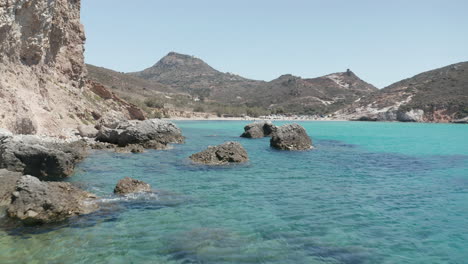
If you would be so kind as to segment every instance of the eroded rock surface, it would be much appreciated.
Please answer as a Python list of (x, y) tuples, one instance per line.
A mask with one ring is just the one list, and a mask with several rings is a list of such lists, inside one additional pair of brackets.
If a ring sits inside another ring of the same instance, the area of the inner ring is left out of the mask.
[(210, 165), (222, 165), (232, 163), (242, 163), (248, 161), (248, 155), (246, 151), (240, 143), (234, 142), (227, 142), (217, 146), (211, 146), (202, 152), (196, 153), (190, 156), (190, 159), (195, 162), (198, 163)]
[(74, 186), (69, 183), (61, 182), (42, 182), (36, 177), (26, 175), (21, 177), (17, 182), (15, 190), (12, 196), (12, 201), (7, 210), (8, 217), (20, 220), (27, 224), (40, 224), (58, 222), (74, 216), (90, 213), (98, 209), (98, 205), (94, 202), (95, 196)]
[(114, 190), (114, 194), (124, 195), (132, 193), (145, 192), (150, 192), (151, 190), (151, 186), (145, 182), (128, 177), (125, 178), (120, 180), (116, 186)]
[(36, 136), (27, 135), (29, 136), (11, 136), (0, 139), (0, 168), (4, 168), (11, 171), (19, 172), (37, 177), (42, 180), (56, 180), (64, 178), (72, 174), (76, 163), (84, 158), (86, 150), (86, 145), (82, 142), (78, 141), (74, 142), (56, 141), (47, 140)]
[(87, 72), (83, 55), (85, 38), (84, 29), (80, 22), (80, 0), (0, 0), (0, 127), (6, 128), (16, 134), (31, 134), (65, 136), (69, 136), (78, 125), (91, 123), (95, 123), (98, 118), (95, 114), (104, 115), (117, 115), (124, 119), (130, 118), (142, 118), (136, 107), (114, 96), (111, 100), (103, 100), (91, 89), (95, 86), (86, 79)]
[(21, 173), (9, 171), (4, 169), (0, 169), (0, 207), (4, 206), (8, 206), (11, 202), (12, 193), (15, 191), (16, 186), (16, 182), (20, 179), (22, 175)]
[(166, 149), (170, 143), (183, 143), (184, 139), (180, 129), (172, 123), (157, 119), (152, 119), (141, 121), (137, 120), (125, 121), (118, 123), (115, 128), (101, 127), (97, 137), (97, 141), (105, 142), (117, 145), (120, 147), (125, 147), (133, 144), (137, 144), (150, 149)]
[(276, 130), (276, 126), (271, 123), (273, 122), (269, 121), (263, 121), (261, 122), (256, 122), (249, 124), (244, 127), (244, 132), (241, 136), (241, 137), (250, 138), (259, 138), (268, 137), (272, 135), (272, 133)]
[(312, 141), (307, 134), (305, 129), (301, 126), (297, 124), (287, 124), (289, 125), (284, 125), (277, 128), (270, 141), (271, 147), (282, 150), (307, 150), (312, 148)]

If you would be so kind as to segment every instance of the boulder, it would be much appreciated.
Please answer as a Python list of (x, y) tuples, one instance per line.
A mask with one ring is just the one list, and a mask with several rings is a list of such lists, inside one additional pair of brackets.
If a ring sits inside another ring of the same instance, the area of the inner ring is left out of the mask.
[(274, 125), (273, 125), (271, 121), (264, 121), (260, 122), (256, 122), (249, 124), (244, 127), (244, 132), (241, 136), (241, 137), (250, 138), (260, 138), (267, 137), (271, 136), (274, 131), (278, 128)]
[(65, 220), (70, 217), (90, 213), (98, 209), (98, 205), (92, 201), (97, 197), (89, 193), (84, 191), (68, 183), (62, 182), (41, 182), (38, 178), (27, 175), (21, 177), (16, 184), (16, 188), (12, 196), (12, 201), (7, 210), (8, 216), (14, 219), (18, 219), (26, 224), (38, 224), (51, 223)]
[(115, 195), (116, 194), (123, 195), (134, 193), (143, 192), (151, 192), (151, 186), (145, 182), (128, 177), (125, 178), (120, 180), (117, 184), (114, 190)]
[(135, 120), (125, 121), (121, 122), (114, 128), (101, 127), (101, 128), (96, 139), (97, 141), (110, 143), (118, 145), (120, 147), (124, 147), (133, 144), (137, 144), (141, 145), (145, 148), (160, 149), (167, 149), (169, 143), (184, 143), (184, 138), (182, 135), (181, 130), (172, 123), (157, 119), (143, 120), (145, 121)]
[(14, 136), (0, 139), (0, 168), (4, 168), (11, 171), (19, 172), (37, 177), (42, 180), (57, 180), (62, 179), (72, 174), (74, 170), (75, 164), (84, 158), (86, 149), (85, 143), (78, 141), (70, 143), (45, 141), (35, 136)]
[(240, 163), (248, 161), (248, 155), (246, 151), (240, 143), (234, 142), (227, 142), (217, 146), (211, 146), (202, 152), (196, 153), (190, 156), (190, 159), (195, 162), (198, 163), (210, 165), (222, 165), (232, 163)]
[(79, 125), (77, 129), (79, 134), (82, 137), (91, 138), (95, 138), (97, 135), (99, 131), (93, 126), (87, 125), (89, 126), (81, 125), (80, 127)]
[(271, 147), (282, 150), (307, 150), (312, 148), (312, 141), (307, 134), (305, 129), (301, 126), (297, 124), (288, 124), (277, 128), (270, 141)]
[(0, 169), (0, 207), (4, 206), (8, 206), (11, 202), (12, 193), (15, 191), (16, 186), (16, 182), (21, 178), (22, 174), (17, 172), (12, 172), (4, 169)]

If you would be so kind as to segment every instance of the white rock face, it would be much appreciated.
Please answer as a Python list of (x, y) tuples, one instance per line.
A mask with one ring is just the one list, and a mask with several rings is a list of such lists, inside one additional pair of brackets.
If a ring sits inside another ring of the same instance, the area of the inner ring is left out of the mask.
[(16, 134), (39, 134), (61, 136), (69, 136), (78, 125), (94, 123), (96, 118), (115, 112), (123, 118), (130, 117), (128, 105), (122, 106), (125, 102), (119, 99), (101, 100), (96, 99), (96, 94), (89, 89), (91, 85), (86, 78), (86, 69), (83, 56), (85, 36), (83, 27), (80, 22), (80, 0), (0, 0), (0, 128), (5, 128)]

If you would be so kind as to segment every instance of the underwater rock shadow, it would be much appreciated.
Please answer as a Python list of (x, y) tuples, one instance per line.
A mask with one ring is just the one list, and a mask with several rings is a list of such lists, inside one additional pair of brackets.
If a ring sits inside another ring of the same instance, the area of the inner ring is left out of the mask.
[(138, 193), (125, 196), (118, 196), (114, 195), (100, 199), (96, 202), (100, 205), (100, 209), (90, 214), (75, 216), (63, 221), (35, 226), (26, 225), (14, 219), (11, 219), (6, 216), (1, 217), (5, 213), (0, 213), (0, 228), (11, 236), (19, 236), (27, 239), (32, 235), (48, 233), (64, 228), (83, 228), (92, 227), (98, 224), (106, 222), (114, 222), (118, 221), (123, 213), (132, 210), (157, 210), (165, 208), (176, 207), (193, 200), (189, 197), (161, 190), (149, 193)]

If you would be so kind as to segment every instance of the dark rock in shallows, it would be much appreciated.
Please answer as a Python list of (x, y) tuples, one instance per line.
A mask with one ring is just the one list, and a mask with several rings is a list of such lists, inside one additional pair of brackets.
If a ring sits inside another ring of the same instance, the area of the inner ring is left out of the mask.
[(116, 186), (114, 190), (115, 195), (116, 194), (123, 195), (132, 193), (145, 192), (150, 192), (152, 187), (148, 184), (142, 181), (130, 178), (131, 177), (127, 177), (125, 178), (120, 180)]
[(43, 140), (35, 136), (14, 136), (0, 139), (0, 168), (4, 168), (11, 171), (15, 171), (34, 176), (42, 180), (58, 180), (66, 177), (72, 174), (74, 170), (75, 164), (85, 157), (86, 149), (86, 143), (79, 141), (70, 143), (60, 142), (51, 142)]
[(8, 216), (14, 219), (17, 219), (28, 225), (37, 224), (51, 223), (65, 220), (70, 217), (90, 213), (98, 209), (98, 205), (93, 200), (97, 197), (92, 194), (84, 191), (68, 183), (62, 182), (41, 182), (38, 178), (27, 175), (21, 177), (16, 184), (16, 188), (12, 195), (12, 201), (7, 210)]
[(22, 174), (17, 172), (12, 172), (4, 169), (0, 169), (0, 207), (3, 206), (8, 206), (11, 202), (12, 193), (15, 191), (16, 186), (16, 182), (21, 178)]
[(184, 138), (182, 135), (181, 130), (172, 123), (157, 119), (151, 119), (142, 121), (136, 120), (125, 121), (121, 122), (114, 128), (101, 127), (96, 139), (97, 141), (110, 143), (118, 145), (120, 147), (125, 147), (132, 144), (137, 144), (141, 145), (145, 148), (158, 149), (167, 149), (169, 143), (184, 143)]
[(264, 121), (260, 122), (256, 122), (249, 124), (244, 127), (244, 131), (245, 131), (241, 136), (241, 137), (250, 138), (259, 138), (268, 137), (272, 135), (276, 129), (277, 127), (273, 125), (271, 121)]
[(307, 134), (305, 129), (301, 126), (297, 124), (289, 124), (276, 128), (278, 129), (274, 132), (270, 142), (271, 147), (282, 150), (307, 150), (312, 148), (312, 141)]
[(217, 146), (211, 146), (202, 152), (196, 153), (190, 156), (190, 159), (195, 162), (210, 165), (220, 165), (232, 163), (240, 163), (248, 161), (248, 155), (246, 151), (240, 143), (234, 142), (227, 142)]

